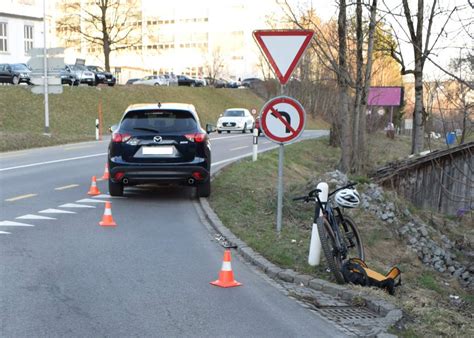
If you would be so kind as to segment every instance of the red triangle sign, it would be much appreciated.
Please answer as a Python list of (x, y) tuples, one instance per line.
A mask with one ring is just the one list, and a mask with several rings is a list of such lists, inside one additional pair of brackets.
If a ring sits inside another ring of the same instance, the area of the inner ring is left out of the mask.
[(272, 67), (281, 84), (286, 84), (304, 52), (309, 44), (314, 34), (313, 30), (258, 30), (253, 32), (253, 35), (258, 45)]

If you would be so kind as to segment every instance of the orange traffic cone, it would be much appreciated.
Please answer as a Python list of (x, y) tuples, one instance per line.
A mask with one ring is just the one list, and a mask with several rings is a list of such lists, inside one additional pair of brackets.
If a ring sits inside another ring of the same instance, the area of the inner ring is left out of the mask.
[(100, 221), (99, 224), (99, 225), (104, 226), (117, 226), (117, 225), (114, 221), (112, 215), (111, 207), (111, 203), (107, 201), (105, 204), (105, 208), (101, 223)]
[(91, 185), (89, 190), (87, 194), (93, 196), (101, 194), (97, 186), (96, 176), (93, 176), (92, 179)]
[(109, 179), (110, 176), (109, 175), (108, 163), (106, 162), (103, 176), (102, 177), (103, 180), (105, 180)]
[(235, 280), (234, 281), (234, 277), (231, 265), (231, 254), (229, 249), (226, 249), (224, 253), (224, 258), (221, 270), (219, 273), (219, 277), (217, 281), (210, 282), (210, 284), (221, 287), (226, 288), (239, 286), (243, 285)]

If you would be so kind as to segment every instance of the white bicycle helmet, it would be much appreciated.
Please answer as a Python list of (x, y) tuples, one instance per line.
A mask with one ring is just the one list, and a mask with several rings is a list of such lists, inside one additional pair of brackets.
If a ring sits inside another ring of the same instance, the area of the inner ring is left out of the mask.
[(360, 202), (360, 196), (356, 189), (351, 189), (347, 188), (349, 189), (345, 189), (338, 191), (335, 195), (335, 201), (339, 207), (348, 208), (353, 208), (358, 206)]

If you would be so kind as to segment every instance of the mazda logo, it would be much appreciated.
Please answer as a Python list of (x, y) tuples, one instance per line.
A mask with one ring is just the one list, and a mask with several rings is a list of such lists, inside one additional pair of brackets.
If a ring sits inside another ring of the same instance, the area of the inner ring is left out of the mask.
[(160, 136), (155, 136), (153, 139), (154, 142), (158, 143), (162, 141), (162, 137)]

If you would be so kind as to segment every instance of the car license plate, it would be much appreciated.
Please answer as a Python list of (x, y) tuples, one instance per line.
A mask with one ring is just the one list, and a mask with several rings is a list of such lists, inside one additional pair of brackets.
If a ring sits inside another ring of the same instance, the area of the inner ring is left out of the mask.
[(157, 146), (153, 147), (142, 147), (142, 153), (145, 155), (172, 155), (173, 153), (173, 147), (169, 146)]

